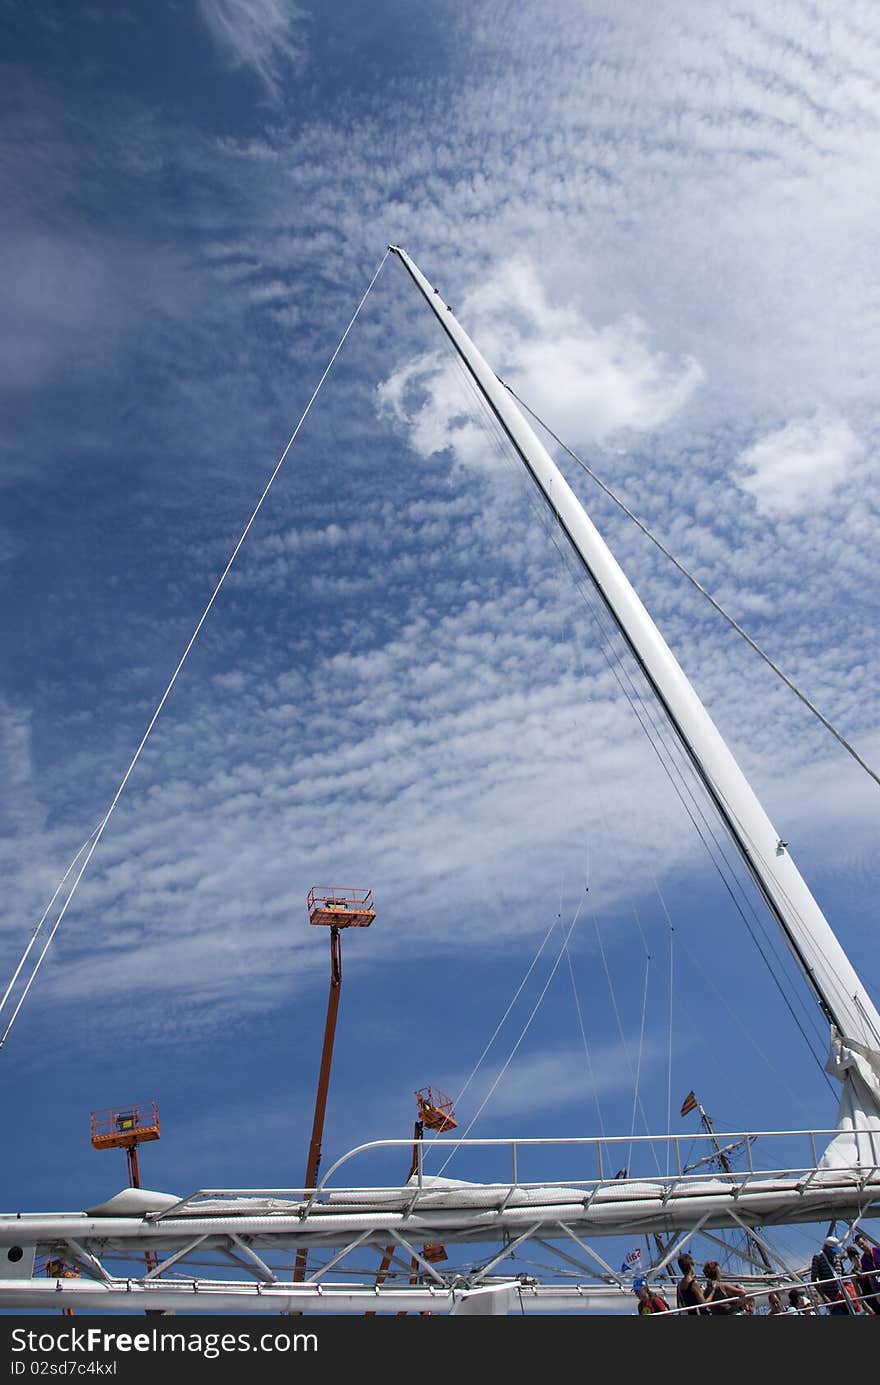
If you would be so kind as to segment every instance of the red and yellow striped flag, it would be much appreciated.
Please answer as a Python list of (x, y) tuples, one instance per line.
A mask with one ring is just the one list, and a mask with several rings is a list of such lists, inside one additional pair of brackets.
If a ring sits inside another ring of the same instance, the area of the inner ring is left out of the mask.
[(680, 1116), (683, 1117), (698, 1107), (698, 1103), (693, 1090), (691, 1090), (682, 1104), (680, 1111)]

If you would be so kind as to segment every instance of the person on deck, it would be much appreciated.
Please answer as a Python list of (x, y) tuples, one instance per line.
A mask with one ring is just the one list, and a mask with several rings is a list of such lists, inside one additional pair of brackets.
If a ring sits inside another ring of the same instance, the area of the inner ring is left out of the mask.
[(633, 1291), (638, 1296), (638, 1315), (646, 1315), (670, 1311), (668, 1305), (660, 1296), (653, 1292), (644, 1277), (639, 1277), (634, 1280)]
[(833, 1315), (845, 1315), (851, 1312), (847, 1297), (843, 1290), (844, 1268), (840, 1252), (840, 1242), (837, 1237), (830, 1235), (825, 1238), (821, 1250), (812, 1257), (810, 1272), (810, 1277), (824, 1304), (826, 1313)]
[(805, 1315), (816, 1315), (816, 1310), (803, 1289), (791, 1288), (788, 1294), (789, 1307), (785, 1310), (787, 1314)]
[(720, 1265), (715, 1261), (708, 1261), (702, 1269), (707, 1280), (704, 1289), (705, 1301), (709, 1308), (709, 1312), (714, 1315), (726, 1315), (744, 1311), (747, 1294), (740, 1286), (726, 1283), (722, 1280)]
[(861, 1272), (861, 1256), (858, 1248), (854, 1244), (846, 1249), (845, 1254), (850, 1262), (848, 1269), (850, 1282), (854, 1290), (857, 1303), (861, 1306), (861, 1311), (869, 1315), (875, 1315), (877, 1311), (875, 1304), (874, 1291), (874, 1275)]
[(692, 1315), (705, 1315), (709, 1312), (705, 1306), (706, 1300), (701, 1286), (696, 1278), (694, 1260), (688, 1253), (682, 1253), (678, 1258), (677, 1263), (682, 1276), (676, 1288), (676, 1306), (683, 1311), (681, 1316)]
[(880, 1247), (872, 1243), (864, 1232), (858, 1232), (854, 1238), (856, 1246), (861, 1253), (860, 1266), (860, 1282), (863, 1286), (861, 1291), (865, 1297), (866, 1306), (876, 1314), (880, 1316)]

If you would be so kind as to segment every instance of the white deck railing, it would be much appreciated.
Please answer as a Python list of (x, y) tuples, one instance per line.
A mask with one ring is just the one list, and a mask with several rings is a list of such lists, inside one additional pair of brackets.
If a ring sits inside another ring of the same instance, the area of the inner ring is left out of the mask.
[[(445, 1194), (459, 1203), (478, 1197), (480, 1205), (503, 1209), (525, 1197), (546, 1193), (587, 1206), (598, 1201), (658, 1197), (667, 1204), (681, 1198), (724, 1190), (735, 1200), (748, 1192), (782, 1185), (804, 1193), (814, 1186), (863, 1188), (880, 1184), (880, 1159), (838, 1167), (823, 1167), (820, 1155), (840, 1131), (826, 1130), (724, 1132), (713, 1137), (707, 1134), (628, 1137), (540, 1137), (418, 1141), (416, 1173), (407, 1184), (338, 1184), (337, 1175), (355, 1162), (414, 1149), (412, 1139), (370, 1141), (351, 1149), (331, 1164), (315, 1188), (201, 1189), (151, 1217), (156, 1223), (205, 1213), (207, 1202), (216, 1216), (217, 1205), (258, 1201), (266, 1204), (263, 1214), (289, 1215), (294, 1208), (304, 1221), (314, 1211), (332, 1206), (400, 1203), (409, 1215), (425, 1204), (436, 1207)], [(522, 1177), (527, 1154), (543, 1158), (560, 1149), (570, 1154), (571, 1174), (527, 1179)], [(725, 1170), (702, 1161), (716, 1157), (721, 1140), (725, 1149), (739, 1144), (745, 1168)], [(504, 1154), (510, 1176), (478, 1179), (480, 1156)], [(625, 1152), (630, 1163), (654, 1163), (658, 1171), (628, 1172), (622, 1178), (608, 1174)], [(452, 1156), (467, 1175), (452, 1179), (430, 1171), (434, 1166), (446, 1168)], [(865, 1146), (880, 1150), (880, 1125), (862, 1131)], [(770, 1159), (780, 1141), (787, 1157)]]

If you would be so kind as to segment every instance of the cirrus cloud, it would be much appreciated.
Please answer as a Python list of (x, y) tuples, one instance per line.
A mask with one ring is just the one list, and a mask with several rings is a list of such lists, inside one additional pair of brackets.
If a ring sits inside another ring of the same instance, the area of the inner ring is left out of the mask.
[(294, 26), (304, 17), (301, 9), (285, 0), (200, 0), (201, 13), (214, 40), (234, 66), (252, 68), (274, 98), (280, 94), (279, 66), (281, 62), (297, 60), (302, 54), (302, 44), (294, 39)]

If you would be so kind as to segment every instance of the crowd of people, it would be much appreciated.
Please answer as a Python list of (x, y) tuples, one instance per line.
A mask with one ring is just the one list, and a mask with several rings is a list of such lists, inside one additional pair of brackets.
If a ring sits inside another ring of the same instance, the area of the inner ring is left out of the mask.
[[(860, 1232), (855, 1236), (853, 1244), (844, 1250), (839, 1239), (832, 1235), (827, 1236), (821, 1249), (812, 1259), (810, 1272), (826, 1313), (836, 1315), (858, 1312), (880, 1315), (880, 1248), (872, 1243), (865, 1234)], [(843, 1262), (849, 1260), (848, 1266)]]
[[(809, 1282), (789, 1288), (784, 1296), (778, 1289), (766, 1293), (766, 1315), (864, 1314), (880, 1316), (880, 1247), (859, 1231), (845, 1250), (838, 1238), (829, 1234), (811, 1261)], [(704, 1263), (702, 1277), (697, 1275), (695, 1263), (691, 1254), (683, 1253), (676, 1260), (681, 1276), (675, 1287), (675, 1305), (670, 1304), (657, 1287), (641, 1276), (635, 1279), (632, 1290), (638, 1297), (638, 1315), (671, 1312), (681, 1316), (756, 1314), (756, 1297), (740, 1285), (724, 1280), (719, 1263), (713, 1259)]]

